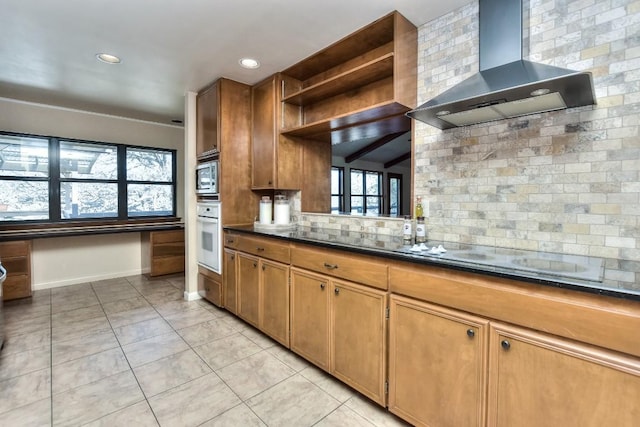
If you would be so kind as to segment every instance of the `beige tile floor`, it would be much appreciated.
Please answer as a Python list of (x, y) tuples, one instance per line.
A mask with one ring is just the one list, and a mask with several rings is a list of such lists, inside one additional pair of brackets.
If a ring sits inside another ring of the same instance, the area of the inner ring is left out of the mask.
[(5, 303), (5, 347), (0, 354), (0, 426), (132, 426), (402, 426), (406, 424), (232, 315), (202, 300), (189, 302), (183, 300), (184, 278), (179, 276), (150, 280), (143, 275), (37, 291), (31, 299)]

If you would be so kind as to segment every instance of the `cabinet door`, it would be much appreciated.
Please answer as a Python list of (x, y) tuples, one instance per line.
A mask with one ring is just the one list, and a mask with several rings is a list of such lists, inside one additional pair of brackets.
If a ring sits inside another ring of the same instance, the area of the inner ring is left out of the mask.
[(229, 311), (235, 314), (237, 313), (236, 265), (236, 252), (225, 248), (223, 255), (223, 285), (224, 289), (223, 296), (223, 306)]
[(386, 402), (385, 388), (386, 372), (386, 334), (387, 326), (386, 317), (387, 297), (385, 293), (361, 286), (341, 281), (332, 282), (331, 295), (331, 372), (337, 377), (378, 403), (384, 406)]
[(277, 131), (276, 123), (277, 83), (280, 80), (275, 76), (274, 76), (256, 85), (252, 89), (252, 187), (257, 189), (262, 188), (275, 188), (275, 164), (276, 148), (275, 144)]
[(389, 410), (415, 425), (428, 426), (484, 426), (486, 404), (488, 321), (466, 314), (392, 295), (390, 299), (389, 364)]
[(259, 327), (259, 258), (241, 253), (237, 253), (238, 265), (237, 285), (238, 293), (237, 314), (245, 320), (256, 327)]
[(200, 157), (219, 149), (218, 144), (218, 128), (219, 82), (217, 82), (197, 95), (196, 100), (196, 155)]
[(292, 268), (291, 273), (291, 303), (290, 307), (291, 337), (290, 348), (294, 351), (326, 371), (330, 370), (329, 361), (329, 302), (330, 292), (328, 280), (324, 277)]
[(490, 354), (488, 424), (492, 426), (531, 426), (594, 427), (607, 426), (626, 427), (637, 426), (640, 414), (640, 360), (624, 355), (530, 331), (525, 329), (492, 323), (490, 342)]
[(285, 346), (289, 348), (289, 268), (287, 265), (262, 259), (260, 263), (262, 291), (260, 329), (267, 334)]

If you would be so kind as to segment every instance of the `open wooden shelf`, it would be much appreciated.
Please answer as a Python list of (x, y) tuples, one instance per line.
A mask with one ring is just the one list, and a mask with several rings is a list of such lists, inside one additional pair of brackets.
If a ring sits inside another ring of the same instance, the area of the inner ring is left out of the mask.
[(383, 56), (328, 79), (315, 84), (285, 97), (282, 101), (288, 103), (300, 106), (311, 104), (336, 95), (354, 90), (373, 82), (389, 77), (393, 76), (393, 53), (389, 53)]

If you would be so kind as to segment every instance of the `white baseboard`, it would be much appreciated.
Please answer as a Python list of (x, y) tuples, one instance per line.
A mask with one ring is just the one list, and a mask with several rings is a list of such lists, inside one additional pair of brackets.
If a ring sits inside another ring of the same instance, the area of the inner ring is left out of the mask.
[(184, 300), (188, 301), (192, 301), (200, 299), (202, 299), (201, 295), (197, 292), (191, 292), (185, 291), (184, 294)]
[(121, 271), (113, 273), (103, 274), (92, 276), (87, 276), (57, 281), (34, 284), (32, 288), (33, 290), (37, 290), (54, 288), (90, 282), (125, 277), (144, 274), (142, 270), (138, 269), (137, 270), (125, 271)]

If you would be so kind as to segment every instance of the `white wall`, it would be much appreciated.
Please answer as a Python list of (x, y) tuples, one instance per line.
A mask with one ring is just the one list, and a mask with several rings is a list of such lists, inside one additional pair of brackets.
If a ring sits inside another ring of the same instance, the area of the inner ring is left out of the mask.
[[(184, 131), (182, 127), (142, 121), (50, 106), (23, 102), (0, 97), (0, 130), (5, 131), (145, 146), (177, 150), (177, 215), (181, 218), (184, 214)], [(38, 239), (33, 241), (32, 264), (32, 282), (34, 289), (72, 284), (142, 273), (140, 233), (122, 233), (109, 235)]]

